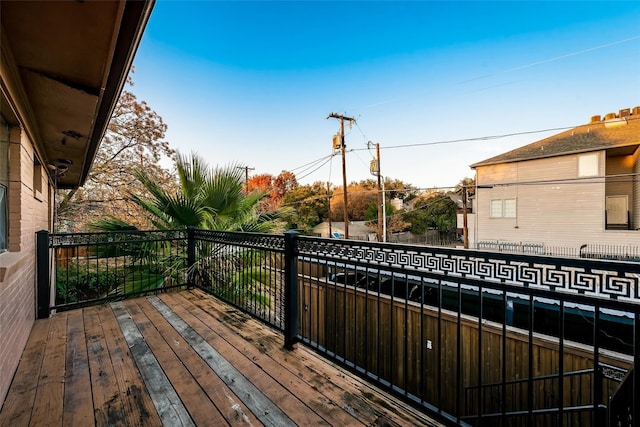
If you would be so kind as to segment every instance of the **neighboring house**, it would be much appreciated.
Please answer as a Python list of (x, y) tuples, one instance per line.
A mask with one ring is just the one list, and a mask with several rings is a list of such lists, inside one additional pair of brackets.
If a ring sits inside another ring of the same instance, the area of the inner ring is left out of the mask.
[(578, 249), (585, 244), (617, 245), (640, 245), (640, 158), (640, 107), (607, 114), (602, 121), (601, 116), (594, 116), (589, 123), (483, 161), (470, 165), (476, 172), (477, 191), (474, 199), (475, 229), (470, 238), (472, 247), (483, 241), (524, 242), (554, 247), (568, 247)]
[(0, 5), (0, 286), (0, 403), (4, 399), (35, 319), (37, 311), (35, 247), (36, 231), (51, 230), (54, 219), (54, 188), (74, 189), (83, 184), (86, 179), (109, 119), (126, 79), (135, 53), (154, 2), (100, 1), (15, 1), (3, 1)]

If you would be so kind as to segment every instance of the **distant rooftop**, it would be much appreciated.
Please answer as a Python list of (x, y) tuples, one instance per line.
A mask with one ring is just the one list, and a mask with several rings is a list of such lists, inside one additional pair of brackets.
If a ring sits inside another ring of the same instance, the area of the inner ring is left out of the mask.
[(631, 147), (640, 145), (640, 105), (632, 109), (628, 108), (621, 110), (617, 113), (609, 113), (602, 118), (598, 115), (592, 117), (590, 123), (580, 126), (513, 150), (471, 165), (472, 168), (497, 164), (552, 157), (564, 155), (622, 147)]

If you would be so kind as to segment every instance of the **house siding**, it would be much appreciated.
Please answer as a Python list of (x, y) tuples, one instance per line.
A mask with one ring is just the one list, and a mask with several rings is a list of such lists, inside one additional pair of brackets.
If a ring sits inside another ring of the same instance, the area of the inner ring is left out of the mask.
[(13, 127), (10, 132), (9, 141), (9, 187), (8, 196), (9, 214), (8, 251), (0, 254), (0, 344), (0, 402), (3, 402), (36, 317), (35, 272), (35, 231), (49, 229), (51, 214), (50, 205), (52, 191), (48, 184), (46, 173), (40, 174), (42, 192), (36, 198), (34, 192), (34, 147), (21, 128)]
[[(546, 246), (573, 247), (577, 249), (584, 244), (638, 245), (640, 234), (634, 231), (618, 230), (605, 230), (604, 219), (606, 186), (602, 178), (578, 178), (578, 155), (567, 155), (556, 157), (477, 167), (476, 176), (478, 188), (476, 196), (476, 229), (473, 238), (473, 245), (480, 241), (495, 240), (514, 242), (541, 243)], [(515, 218), (490, 218), (490, 200), (517, 198), (517, 213)], [(612, 160), (608, 166), (605, 151), (598, 151), (598, 175), (603, 176), (608, 167), (618, 171), (622, 166)], [(615, 183), (611, 191), (619, 191), (623, 188), (629, 194), (633, 193), (633, 186), (628, 183)]]

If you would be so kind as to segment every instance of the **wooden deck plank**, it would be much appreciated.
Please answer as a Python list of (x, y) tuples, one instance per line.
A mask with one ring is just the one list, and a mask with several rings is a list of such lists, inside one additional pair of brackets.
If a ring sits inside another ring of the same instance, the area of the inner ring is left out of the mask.
[(153, 308), (148, 304), (144, 305), (144, 300), (130, 300), (123, 303), (125, 307), (136, 324), (147, 344), (155, 356), (164, 372), (196, 425), (205, 425), (210, 423), (214, 425), (228, 425), (227, 421), (199, 385), (185, 366), (190, 360), (182, 360), (175, 354), (166, 341), (166, 334), (170, 331), (171, 325), (153, 324), (143, 311), (142, 307), (153, 312)]
[[(288, 388), (292, 384), (299, 384), (300, 389), (296, 394), (305, 399), (305, 403), (313, 406), (326, 420), (329, 425), (339, 425), (347, 417), (346, 425), (358, 425), (374, 423), (380, 415), (366, 406), (367, 411), (358, 411), (353, 405), (351, 400), (358, 402), (350, 397), (349, 402), (343, 402), (343, 395), (327, 393), (325, 385), (320, 382), (326, 381), (324, 375), (318, 383), (306, 381), (304, 372), (309, 368), (301, 364), (294, 371), (287, 368), (290, 358), (296, 353), (284, 350), (282, 337), (256, 320), (251, 319), (236, 309), (228, 307), (224, 308), (216, 301), (209, 297), (203, 298), (196, 293), (184, 293), (177, 298), (184, 298), (195, 305), (186, 307), (188, 311), (201, 320), (211, 317), (218, 323), (214, 331), (224, 339), (232, 341), (239, 345), (242, 352), (248, 355), (270, 374), (284, 379), (283, 385)], [(258, 333), (266, 328), (270, 332), (267, 334)]]
[(94, 426), (94, 419), (93, 402), (91, 393), (86, 392), (91, 389), (91, 384), (83, 315), (83, 310), (70, 311), (67, 317), (67, 341), (66, 346), (64, 399), (63, 416), (63, 426)]
[(62, 424), (65, 368), (66, 331), (67, 313), (61, 313), (53, 316), (49, 330), (43, 363), (29, 426), (58, 426)]
[[(283, 340), (271, 333), (267, 336), (256, 334), (258, 328), (265, 327), (259, 324), (250, 326), (253, 336), (249, 341), (239, 336), (237, 331), (233, 330), (227, 323), (216, 318), (208, 313), (220, 310), (214, 306), (207, 305), (205, 310), (179, 295), (163, 295), (162, 299), (170, 303), (173, 309), (181, 313), (189, 313), (211, 327), (220, 336), (244, 354), (249, 361), (266, 372), (308, 406), (327, 423), (333, 425), (362, 425), (374, 420), (376, 418), (366, 419), (358, 418), (351, 411), (346, 411), (335, 402), (320, 393), (316, 385), (304, 381), (298, 374), (284, 368), (286, 350), (281, 349)], [(281, 353), (283, 357), (278, 361), (273, 357), (273, 353)]]
[(47, 339), (51, 323), (49, 319), (42, 319), (35, 322), (25, 348), (20, 362), (0, 413), (0, 426), (24, 426), (29, 424), (31, 416), (44, 356)]
[[(406, 404), (392, 397), (301, 345), (294, 351), (284, 350), (282, 334), (201, 291), (192, 290), (66, 312), (35, 323), (16, 375), (0, 413), (0, 426), (51, 425), (177, 426), (182, 425), (283, 425), (283, 420), (263, 412), (272, 412), (262, 403), (255, 405), (256, 400), (265, 399), (287, 423), (305, 426), (317, 425), (358, 426), (433, 426), (440, 425)], [(181, 407), (182, 415), (176, 416), (176, 406)], [(166, 382), (157, 382), (163, 376)]]
[(121, 328), (124, 336), (129, 346), (131, 354), (140, 371), (158, 413), (164, 425), (175, 426), (194, 426), (193, 421), (183, 405), (175, 390), (162, 370), (159, 364), (122, 302), (115, 302), (110, 305)]
[[(275, 341), (264, 341), (258, 344), (263, 347), (264, 354), (272, 358), (282, 368), (288, 370), (316, 388), (322, 395), (367, 424), (377, 425), (384, 424), (391, 426), (420, 425), (439, 425), (415, 409), (366, 382), (302, 346), (291, 352), (278, 350), (283, 346), (282, 337), (278, 335)], [(232, 325), (229, 329), (230, 336), (237, 335), (242, 341), (255, 342), (254, 325), (262, 325), (256, 320), (251, 319), (238, 310), (230, 309), (200, 290), (175, 294), (180, 298), (185, 298), (204, 311), (200, 312), (217, 318), (223, 324)], [(218, 333), (223, 334), (224, 329), (220, 329)]]
[[(156, 302), (154, 305), (171, 324), (209, 365), (216, 373), (234, 392), (263, 424), (273, 427), (295, 425), (290, 418), (290, 414), (313, 420), (313, 414), (304, 413), (303, 407), (298, 407), (299, 413), (294, 414), (286, 409), (282, 403), (282, 398), (292, 396), (278, 389), (277, 384), (265, 381), (265, 377), (246, 370), (241, 371), (236, 368), (237, 364), (245, 357), (234, 349), (226, 349), (225, 354), (213, 348), (211, 340), (216, 338), (211, 335), (202, 335), (201, 331), (193, 328), (157, 298), (150, 297), (150, 300)], [(264, 394), (265, 390), (269, 390), (269, 397)], [(278, 395), (281, 399), (274, 399), (273, 395)], [(287, 404), (296, 399), (288, 399)], [(314, 420), (316, 425), (322, 420)]]
[[(140, 374), (130, 354), (128, 346), (115, 316), (111, 310), (101, 310), (96, 313), (100, 319), (116, 380), (123, 402), (123, 417), (127, 426), (158, 427), (163, 425), (155, 408)], [(85, 316), (93, 315), (91, 311), (85, 310)]]
[(257, 425), (261, 424), (255, 416), (233, 392), (214, 372), (197, 353), (154, 307), (146, 300), (136, 300), (141, 309), (158, 329), (162, 331), (162, 336), (181, 360), (194, 378), (216, 406), (227, 422), (232, 426)]
[(122, 399), (106, 342), (105, 335), (99, 316), (102, 311), (109, 311), (108, 307), (101, 306), (91, 310), (94, 312), (84, 317), (91, 383), (91, 388), (94, 405), (94, 417), (96, 425), (125, 426), (125, 420), (122, 416), (124, 410)]

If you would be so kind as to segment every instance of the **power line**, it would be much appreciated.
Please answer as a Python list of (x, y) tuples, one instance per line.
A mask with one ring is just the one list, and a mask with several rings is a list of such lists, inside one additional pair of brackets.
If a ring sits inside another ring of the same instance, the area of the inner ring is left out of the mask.
[[(402, 144), (387, 146), (380, 146), (380, 150), (404, 148), (411, 148), (425, 146), (429, 146), (449, 144), (465, 142), (470, 142), (494, 140), (516, 136), (527, 135), (542, 133), (562, 131), (573, 129), (577, 129), (585, 127), (592, 126), (592, 124), (581, 124), (583, 125), (567, 126), (526, 131), (516, 132), (505, 134), (483, 136), (450, 140), (435, 141), (420, 143), (406, 144)], [(328, 156), (310, 162), (303, 166), (317, 163), (328, 158), (331, 159), (335, 154), (333, 153)], [(305, 178), (318, 170), (328, 162), (325, 162), (311, 172), (297, 179), (301, 179)], [(366, 151), (370, 150), (367, 148), (352, 148), (344, 152)], [(627, 118), (628, 121), (636, 120), (640, 120), (640, 118)]]
[[(606, 184), (608, 180), (615, 180), (614, 183), (633, 183), (639, 181), (635, 178), (640, 176), (640, 173), (630, 173), (626, 174), (619, 174), (602, 176), (584, 177), (531, 181), (517, 181), (502, 183), (486, 184), (466, 186), (474, 188), (490, 188), (505, 187), (521, 185), (526, 186), (556, 184)], [(425, 187), (409, 187), (386, 189), (384, 193), (401, 192), (420, 192), (431, 191), (435, 192), (452, 191), (459, 185)], [(313, 200), (320, 198), (327, 198), (326, 194), (325, 195), (312, 196), (293, 202), (288, 203), (283, 206), (305, 203), (303, 202)], [(378, 189), (371, 189), (369, 190), (350, 190), (349, 194), (379, 193)], [(334, 193), (333, 196), (339, 196), (343, 193)]]
[[(592, 122), (587, 124), (575, 125), (516, 132), (505, 134), (490, 135), (475, 137), (419, 143), (391, 145), (389, 146), (380, 146), (380, 150), (391, 149), (410, 148), (426, 146), (443, 145), (447, 144), (493, 140), (501, 139), (516, 136), (528, 135), (551, 132), (556, 132), (593, 126)], [(307, 163), (301, 166), (288, 170), (293, 171), (312, 165), (315, 167), (312, 171), (300, 177), (295, 177), (298, 179), (303, 179), (309, 176), (318, 170), (327, 163), (327, 159), (331, 160), (336, 153), (331, 154)], [(370, 150), (367, 148), (352, 148), (344, 152), (352, 152)], [(640, 118), (627, 117), (626, 120), (631, 121), (640, 120)], [(356, 123), (356, 127), (361, 131), (362, 135), (365, 135), (361, 128)], [(317, 167), (314, 166), (323, 161), (326, 161)], [(311, 168), (307, 168), (302, 172), (305, 172)]]
[[(385, 146), (381, 146), (380, 149), (386, 149), (407, 148), (423, 146), (427, 146), (448, 144), (464, 142), (471, 142), (493, 140), (516, 136), (527, 135), (541, 133), (562, 131), (592, 126), (592, 123), (578, 125), (543, 129), (510, 133), (506, 134), (490, 135), (478, 137), (465, 138), (449, 140), (435, 141), (422, 143), (404, 144)], [(627, 121), (640, 120), (640, 118), (634, 118), (626, 117)], [(366, 148), (357, 148), (358, 151), (369, 150)]]
[[(448, 84), (433, 87), (432, 89), (420, 91), (423, 94), (441, 88), (446, 88), (465, 85), (472, 82), (510, 73), (556, 61), (602, 49), (624, 43), (640, 39), (640, 35), (636, 35), (627, 38), (584, 49), (549, 58), (510, 68), (498, 71), (484, 75)], [(410, 95), (400, 96), (366, 105), (362, 107), (351, 108), (352, 111), (357, 111), (365, 108), (369, 108), (383, 105), (401, 101), (415, 95), (415, 92)]]
[(295, 168), (289, 169), (290, 172), (293, 172), (299, 169), (302, 169), (310, 165), (311, 165), (315, 164), (332, 157), (334, 156), (334, 153), (332, 153), (328, 155), (312, 161), (310, 162)]
[(299, 177), (296, 177), (296, 180), (300, 180), (305, 178), (311, 175), (317, 171), (325, 165), (331, 161), (335, 154), (333, 154), (327, 158), (324, 162), (306, 174)]
[(330, 161), (334, 155), (335, 154), (332, 154), (322, 159), (318, 161), (317, 161), (313, 164), (310, 165), (299, 171), (299, 174), (303, 174), (307, 172), (308, 171), (313, 169), (313, 171), (317, 170), (319, 166), (318, 165), (322, 166), (323, 165)]
[[(599, 176), (580, 177), (572, 178), (565, 178), (545, 180), (531, 181), (518, 181), (502, 183), (486, 184), (475, 185), (475, 187), (482, 188), (491, 188), (513, 186), (523, 185), (524, 186), (538, 185), (557, 184), (605, 184), (612, 181), (616, 183), (630, 183), (637, 182), (636, 177), (640, 176), (640, 173), (629, 173), (625, 174), (618, 174)], [(618, 179), (620, 178), (633, 178), (631, 179)]]
[(500, 71), (489, 74), (468, 80), (461, 82), (464, 83), (509, 73), (559, 60), (598, 50), (631, 41), (640, 39), (640, 35), (636, 35), (628, 38), (612, 42), (581, 50), (572, 52), (565, 54), (542, 60)]

